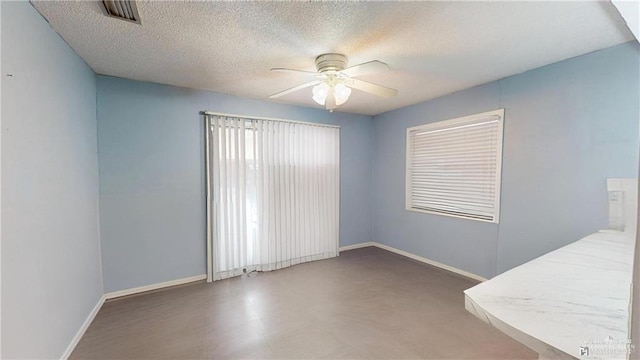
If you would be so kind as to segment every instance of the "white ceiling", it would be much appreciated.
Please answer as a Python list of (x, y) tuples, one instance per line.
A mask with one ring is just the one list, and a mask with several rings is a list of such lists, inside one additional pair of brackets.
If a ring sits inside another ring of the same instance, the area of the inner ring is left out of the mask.
[[(310, 80), (303, 74), (270, 72), (272, 67), (286, 67), (315, 71), (314, 58), (323, 52), (339, 52), (349, 56), (349, 66), (376, 59), (390, 64), (391, 71), (363, 76), (361, 79), (398, 89), (400, 94), (394, 99), (380, 98), (354, 90), (350, 100), (336, 110), (354, 113), (373, 115), (424, 101), (565, 59), (632, 40), (633, 36), (611, 3), (607, 2), (277, 2), (137, 2), (143, 25), (134, 24), (104, 16), (100, 8), (101, 2), (35, 1), (34, 5), (56, 30), (96, 73), (267, 100), (268, 95)], [(320, 108), (311, 100), (311, 88), (271, 101)]]

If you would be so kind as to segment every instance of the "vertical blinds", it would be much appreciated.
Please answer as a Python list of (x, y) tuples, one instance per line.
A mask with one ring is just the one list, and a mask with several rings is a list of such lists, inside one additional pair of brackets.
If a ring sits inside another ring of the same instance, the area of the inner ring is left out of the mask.
[(492, 112), (462, 118), (444, 121), (408, 129), (407, 148), (407, 208), (413, 210), (431, 212), (494, 222), (498, 222), (502, 147), (503, 109)]
[(204, 114), (207, 122), (206, 145), (208, 187), (207, 192), (208, 280), (218, 280), (253, 271), (271, 271), (304, 262), (337, 256), (339, 241), (340, 133), (337, 127), (314, 124), (249, 118), (227, 115)]

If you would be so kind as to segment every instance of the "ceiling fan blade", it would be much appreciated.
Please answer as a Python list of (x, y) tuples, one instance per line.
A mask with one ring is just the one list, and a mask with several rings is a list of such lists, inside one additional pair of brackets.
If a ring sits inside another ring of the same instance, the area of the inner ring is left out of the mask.
[(314, 80), (314, 81), (309, 82), (293, 87), (277, 93), (270, 95), (269, 98), (277, 98), (288, 94), (302, 89), (316, 85), (321, 83), (322, 81), (318, 80)]
[(295, 72), (313, 75), (316, 75), (317, 73), (317, 72), (301, 70), (296, 69), (282, 68), (272, 68), (271, 71), (290, 72)]
[(386, 87), (357, 79), (350, 79), (345, 82), (349, 87), (366, 92), (373, 94), (378, 96), (391, 98), (397, 96), (398, 90)]
[(389, 70), (389, 66), (385, 63), (376, 60), (356, 65), (349, 67), (341, 71), (342, 73), (347, 75), (351, 77), (355, 77), (371, 73), (377, 72), (381, 72)]

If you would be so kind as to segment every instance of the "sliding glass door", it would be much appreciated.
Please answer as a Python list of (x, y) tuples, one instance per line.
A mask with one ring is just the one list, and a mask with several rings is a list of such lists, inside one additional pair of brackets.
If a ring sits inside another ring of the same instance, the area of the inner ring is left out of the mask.
[(209, 280), (216, 280), (238, 275), (248, 271), (268, 271), (303, 262), (336, 256), (338, 249), (339, 207), (339, 127), (282, 121), (255, 119), (217, 115), (205, 115), (207, 123), (208, 228), (209, 254)]

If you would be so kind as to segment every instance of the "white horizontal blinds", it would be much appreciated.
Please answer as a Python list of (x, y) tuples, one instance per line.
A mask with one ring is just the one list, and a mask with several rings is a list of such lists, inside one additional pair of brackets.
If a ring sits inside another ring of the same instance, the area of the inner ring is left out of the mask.
[(247, 119), (206, 114), (211, 131), (209, 143), (212, 194), (214, 199), (208, 220), (212, 226), (212, 276), (214, 280), (235, 276), (251, 270), (268, 271), (307, 261), (321, 259), (337, 255), (338, 246), (339, 186), (339, 129), (305, 124), (280, 121)]
[(460, 121), (445, 121), (411, 130), (408, 135), (409, 146), (408, 153), (410, 157), (409, 166), (409, 195), (410, 207), (415, 209), (491, 221), (495, 221), (497, 216), (502, 132), (502, 116), (492, 115), (490, 116), (470, 117)]

